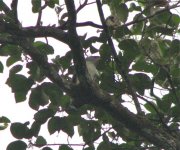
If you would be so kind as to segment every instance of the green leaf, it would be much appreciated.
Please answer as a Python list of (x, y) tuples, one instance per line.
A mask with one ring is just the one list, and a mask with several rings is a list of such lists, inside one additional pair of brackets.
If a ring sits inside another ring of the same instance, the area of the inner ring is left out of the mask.
[(0, 123), (10, 123), (10, 121), (7, 117), (3, 116), (1, 117), (0, 118)]
[(26, 97), (27, 93), (23, 91), (17, 91), (19, 92), (15, 92), (15, 97), (16, 103), (22, 102), (26, 100)]
[(50, 8), (54, 8), (55, 6), (55, 4), (59, 4), (59, 0), (49, 0), (48, 2), (47, 0), (47, 4)]
[(26, 95), (29, 90), (33, 84), (34, 82), (33, 80), (25, 77), (25, 76), (18, 74), (10, 74), (9, 78), (7, 79), (6, 84), (10, 86), (12, 88), (12, 92), (16, 94), (15, 95), (16, 99), (17, 97), (16, 102), (20, 102), (25, 100), (26, 99)]
[(61, 130), (66, 133), (70, 136), (72, 137), (74, 134), (74, 130), (70, 120), (69, 121), (67, 117), (61, 117), (63, 118), (58, 117), (54, 117), (50, 119), (48, 123), (48, 130), (50, 134), (52, 134), (57, 131), (60, 131)]
[(41, 109), (41, 110), (37, 112), (34, 116), (35, 121), (41, 124), (44, 124), (50, 117), (54, 116), (55, 112), (51, 109)]
[(142, 58), (143, 59), (139, 58), (141, 59), (137, 60), (138, 61), (134, 63), (132, 67), (133, 70), (138, 71), (150, 73), (154, 74), (158, 71), (158, 67), (148, 62), (144, 62), (146, 61)]
[(62, 144), (59, 148), (58, 150), (74, 150), (67, 145), (64, 145)]
[(6, 83), (7, 84), (12, 88), (12, 92), (15, 92), (13, 93), (18, 92), (24, 91), (27, 92), (29, 90), (33, 83), (33, 81), (29, 79), (22, 75), (18, 74), (11, 74), (8, 79)]
[(3, 130), (7, 128), (8, 127), (8, 123), (10, 123), (10, 121), (7, 117), (3, 116), (1, 117), (0, 118), (0, 130)]
[(149, 76), (143, 73), (136, 73), (134, 74), (129, 76), (132, 84), (135, 88), (139, 94), (144, 95), (145, 88), (146, 89), (150, 89), (151, 87), (151, 80)]
[(74, 134), (74, 129), (72, 125), (70, 119), (69, 121), (67, 117), (62, 117), (61, 120), (60, 128), (63, 132), (67, 133), (71, 138)]
[(0, 73), (3, 73), (4, 67), (2, 62), (0, 62)]
[(24, 142), (20, 140), (18, 140), (13, 142), (12, 142), (8, 145), (6, 150), (26, 150), (27, 146), (28, 145)]
[(21, 124), (23, 123), (15, 122), (17, 123), (12, 123), (10, 129), (11, 133), (15, 138), (20, 139), (25, 138), (27, 135), (29, 131), (29, 129), (26, 124)]
[(43, 138), (45, 137), (39, 136), (38, 136), (35, 143), (37, 147), (41, 147), (46, 145), (47, 143), (45, 139)]
[(53, 149), (49, 147), (45, 147), (41, 150), (53, 150)]
[(56, 85), (52, 83), (48, 82), (44, 82), (41, 86), (41, 87), (45, 93), (49, 98), (52, 103), (52, 104), (57, 105), (58, 105), (62, 102), (60, 102), (61, 100), (61, 96), (62, 98), (63, 93), (60, 88)]
[(180, 18), (179, 15), (175, 14), (172, 14), (171, 19), (170, 18), (169, 22), (166, 23), (172, 27), (176, 27), (175, 28), (179, 26), (180, 22)]
[(128, 13), (128, 8), (126, 4), (122, 3), (118, 6), (117, 7), (116, 9), (118, 10), (117, 15), (121, 22), (125, 23), (127, 21), (129, 12)]
[(152, 21), (154, 25), (155, 24), (159, 26), (159, 25), (164, 24), (168, 24), (168, 21), (169, 23), (172, 16), (172, 13), (169, 11), (165, 11), (156, 15), (152, 18), (151, 19), (151, 23)]
[(54, 48), (51, 46), (45, 43), (40, 41), (37, 41), (33, 43), (34, 47), (35, 47), (39, 50), (37, 51), (40, 51), (42, 55), (54, 54)]
[(59, 133), (60, 129), (60, 125), (62, 122), (61, 123), (61, 118), (56, 116), (54, 117), (52, 117), (48, 122), (48, 130), (50, 134), (52, 134), (56, 132), (57, 130)]
[(158, 26), (154, 26), (156, 27), (153, 27), (153, 32), (162, 33), (160, 34), (172, 36), (174, 31), (174, 28), (170, 28)]
[(131, 3), (130, 6), (129, 10), (130, 12), (137, 11), (141, 11), (142, 10), (140, 6), (138, 6), (134, 3)]
[(100, 48), (100, 55), (102, 60), (106, 62), (110, 60), (111, 52), (111, 47), (110, 49), (109, 45), (105, 44), (102, 44)]
[(17, 65), (13, 66), (10, 70), (10, 74), (15, 74), (19, 72), (23, 69), (23, 66), (21, 65)]
[(156, 104), (152, 102), (144, 104), (144, 106), (149, 112), (153, 114), (157, 114), (157, 113), (154, 108), (154, 107), (157, 108)]
[(164, 95), (161, 101), (157, 101), (157, 104), (160, 110), (161, 109), (164, 113), (168, 113), (169, 109), (170, 110), (172, 103), (171, 99), (172, 97), (168, 94), (166, 95)]
[(171, 55), (177, 55), (180, 51), (180, 40), (176, 39), (174, 39), (171, 43), (170, 47), (170, 51)]
[(41, 0), (31, 0), (32, 6), (32, 12), (35, 13), (39, 12), (41, 5)]
[(105, 142), (102, 142), (98, 145), (97, 150), (112, 150), (112, 149), (109, 143)]
[(39, 82), (43, 81), (45, 78), (44, 71), (40, 68), (36, 62), (32, 61), (33, 62), (28, 62), (26, 65), (27, 68), (29, 69), (28, 74), (30, 74), (31, 78)]
[(65, 95), (61, 96), (61, 98), (59, 102), (61, 107), (63, 108), (67, 108), (71, 103), (71, 99), (68, 95)]
[(114, 34), (114, 38), (118, 39), (124, 37), (126, 35), (131, 35), (132, 34), (130, 30), (125, 26), (119, 26), (121, 27), (117, 27)]
[(37, 86), (36, 88), (31, 89), (31, 93), (29, 99), (29, 104), (32, 109), (38, 110), (39, 106), (44, 106), (48, 104), (49, 102), (49, 98), (47, 94), (45, 92), (41, 86)]
[(21, 56), (19, 55), (15, 55), (11, 56), (7, 59), (6, 63), (6, 67), (7, 65), (8, 67), (21, 60)]
[(98, 122), (97, 121), (89, 120), (85, 120), (79, 123), (81, 124), (78, 126), (78, 129), (79, 135), (83, 136), (83, 140), (88, 143), (92, 142), (99, 137), (100, 137), (101, 133), (100, 130), (100, 126)]
[(95, 147), (91, 145), (88, 147), (83, 149), (86, 150), (95, 150)]
[(22, 51), (19, 46), (8, 44), (1, 46), (0, 49), (0, 56), (10, 56), (8, 55), (12, 56), (16, 56), (15, 57), (21, 56), (21, 53)]
[[(132, 28), (131, 29), (133, 34), (137, 35), (141, 35), (143, 30), (144, 24), (144, 22), (143, 21), (133, 24)], [(144, 18), (144, 16), (140, 13), (138, 14), (136, 14), (133, 19), (133, 21), (136, 21)]]
[(36, 137), (39, 133), (41, 127), (41, 123), (34, 121), (32, 125), (31, 126), (30, 131), (33, 137), (34, 135)]
[(174, 106), (173, 108), (172, 106), (171, 113), (172, 117), (177, 119), (180, 120), (180, 111), (179, 106)]
[(135, 59), (138, 54), (140, 54), (140, 48), (138, 46), (137, 42), (135, 40), (131, 39), (124, 39), (126, 40), (122, 40), (119, 44), (119, 48), (123, 50), (124, 50), (124, 55), (125, 59), (128, 59), (129, 61)]

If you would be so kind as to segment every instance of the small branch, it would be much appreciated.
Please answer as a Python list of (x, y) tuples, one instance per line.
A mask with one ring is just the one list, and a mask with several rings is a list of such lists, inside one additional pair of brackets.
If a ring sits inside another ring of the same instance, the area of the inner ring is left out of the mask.
[(180, 100), (178, 96), (174, 85), (170, 75), (168, 71), (167, 72), (167, 68), (161, 66), (162, 69), (166, 72), (166, 76), (168, 81), (170, 85), (171, 91), (173, 94), (178, 105), (180, 105)]
[(108, 27), (107, 27), (103, 12), (102, 8), (102, 4), (101, 4), (100, 0), (96, 0), (99, 13), (100, 18), (103, 26), (104, 31), (105, 31), (108, 43), (112, 51), (112, 54), (116, 63), (118, 68), (118, 72), (119, 72), (126, 83), (127, 85), (127, 87), (134, 101), (137, 111), (138, 114), (143, 114), (142, 110), (141, 109), (140, 105), (138, 101), (138, 99), (135, 93), (132, 85), (125, 70), (122, 65), (122, 63), (119, 59), (116, 52), (113, 42), (110, 36)]
[(79, 4), (81, 5), (77, 8), (76, 13), (77, 13), (87, 5), (88, 0), (85, 0), (83, 4)]
[(40, 26), (41, 24), (41, 20), (43, 8), (44, 10), (47, 6), (46, 2), (40, 9), (38, 14), (38, 18), (37, 21), (36, 26)]
[(77, 9), (76, 11), (77, 13), (86, 6), (89, 5), (94, 4), (96, 2), (92, 2), (88, 3), (88, 0), (85, 0), (83, 4), (80, 4), (80, 5)]
[(102, 25), (95, 24), (94, 22), (88, 21), (86, 22), (76, 23), (76, 27), (81, 27), (88, 26), (92, 26), (93, 27), (102, 29), (103, 28)]
[(18, 0), (13, 0), (11, 4), (12, 14), (13, 12), (13, 18), (16, 24), (19, 24), (18, 16), (17, 12)]
[[(76, 23), (76, 27), (82, 27), (89, 26), (102, 29), (103, 28), (102, 25), (94, 24), (96, 23), (89, 21), (84, 22)], [(67, 23), (63, 24), (62, 26), (58, 26), (59, 29), (63, 30), (67, 29)]]
[(179, 2), (175, 4), (166, 8), (160, 10), (156, 12), (156, 13), (141, 19), (138, 19), (130, 22), (123, 25), (121, 26), (127, 26), (125, 27), (132, 25), (133, 25), (140, 22), (144, 21), (153, 17), (166, 11), (169, 10), (179, 7), (180, 7), (180, 5), (178, 5), (179, 3)]
[[(83, 147), (84, 144), (72, 144), (74, 143), (70, 144), (66, 144), (64, 143), (62, 144), (63, 143), (52, 144), (48, 143), (50, 144), (46, 144), (46, 146), (58, 146), (65, 145), (70, 146), (74, 146), (81, 147), (79, 146)], [(31, 143), (32, 146), (39, 146), (39, 145)]]

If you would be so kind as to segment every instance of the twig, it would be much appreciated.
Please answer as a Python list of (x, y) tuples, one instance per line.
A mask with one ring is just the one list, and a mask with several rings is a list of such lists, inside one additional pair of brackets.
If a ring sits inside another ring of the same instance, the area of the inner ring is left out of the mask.
[(179, 2), (175, 4), (171, 6), (170, 6), (167, 8), (162, 9), (151, 15), (147, 16), (147, 17), (132, 21), (121, 26), (126, 26), (126, 27), (130, 25), (133, 25), (140, 22), (144, 21), (153, 17), (164, 12), (165, 11), (175, 8), (180, 7), (180, 5), (178, 5), (180, 2)]
[(36, 26), (40, 26), (41, 24), (42, 10), (46, 8), (47, 6), (46, 2), (40, 9), (38, 14), (38, 18), (37, 21)]
[(171, 92), (172, 92), (175, 98), (177, 103), (178, 103), (179, 106), (180, 104), (180, 100), (178, 96), (174, 85), (170, 75), (166, 68), (162, 66), (160, 67), (166, 72), (166, 76), (171, 88)]
[(83, 4), (80, 4), (80, 5), (77, 9), (76, 11), (77, 13), (86, 6), (92, 4), (96, 3), (94, 2), (92, 2), (88, 3), (88, 0), (85, 0)]
[(76, 11), (77, 13), (87, 5), (88, 0), (85, 0), (83, 4), (80, 4), (80, 5), (77, 9)]
[(116, 52), (114, 45), (109, 33), (109, 30), (106, 24), (102, 8), (102, 4), (101, 4), (100, 0), (96, 0), (97, 5), (99, 13), (100, 18), (103, 26), (103, 28), (105, 32), (108, 43), (111, 49), (112, 54), (116, 63), (118, 68), (118, 72), (120, 73), (122, 77), (125, 81), (127, 85), (127, 87), (134, 101), (137, 111), (138, 114), (143, 114), (143, 112), (142, 111), (136, 95), (133, 88), (131, 83), (125, 70), (122, 65), (122, 63), (119, 59)]
[[(80, 27), (89, 26), (94, 27), (100, 29), (104, 28), (101, 26), (103, 25), (99, 25), (95, 23), (90, 21), (88, 21), (84, 22), (76, 23), (76, 27)], [(63, 30), (67, 29), (67, 23), (66, 23), (62, 25), (57, 27), (58, 28)]]
[[(164, 121), (164, 117), (163, 117), (161, 112), (159, 112), (159, 111), (153, 103), (149, 101), (145, 98), (142, 96), (138, 94), (137, 95), (138, 97), (148, 103), (154, 110), (158, 116), (159, 118), (159, 120), (165, 129), (170, 133), (171, 133), (170, 129)], [(163, 115), (164, 115), (164, 114), (163, 113)]]

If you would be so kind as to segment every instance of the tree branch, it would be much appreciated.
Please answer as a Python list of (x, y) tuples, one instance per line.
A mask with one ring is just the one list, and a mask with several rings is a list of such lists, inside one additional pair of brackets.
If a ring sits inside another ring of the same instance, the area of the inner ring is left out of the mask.
[[(89, 21), (84, 22), (76, 23), (76, 27), (80, 27), (89, 26), (102, 29), (103, 28), (102, 25), (94, 24), (96, 23)], [(67, 24), (60, 26), (57, 27), (62, 30), (63, 30), (67, 29)]]
[(48, 26), (32, 27), (19, 28), (18, 26), (10, 23), (6, 23), (2, 21), (0, 21), (0, 32), (5, 32), (10, 34), (13, 35), (27, 37), (35, 38), (42, 37), (52, 37), (63, 42), (67, 44), (69, 43), (68, 38), (68, 34), (62, 30), (59, 29), (55, 27)]
[(48, 5), (45, 3), (40, 9), (38, 14), (38, 18), (37, 21), (36, 26), (40, 26), (41, 24), (41, 20), (43, 8), (44, 10)]
[(0, 2), (1, 8), (5, 14), (9, 14), (11, 10), (10, 9), (2, 0)]
[(126, 83), (127, 85), (127, 87), (134, 101), (137, 111), (138, 114), (143, 114), (142, 110), (141, 109), (140, 105), (138, 101), (138, 99), (135, 93), (132, 85), (129, 79), (128, 75), (122, 65), (122, 63), (118, 57), (112, 40), (110, 36), (108, 26), (107, 27), (103, 12), (102, 8), (102, 4), (101, 4), (100, 0), (96, 0), (99, 13), (100, 18), (103, 26), (103, 28), (105, 32), (108, 43), (111, 49), (112, 54), (116, 63), (118, 68), (118, 72), (119, 72)]
[[(73, 59), (77, 76), (81, 84), (87, 82), (87, 75), (88, 75), (87, 71), (86, 64), (83, 51), (83, 47), (82, 46), (79, 38), (76, 31), (76, 12), (74, 2), (73, 0), (65, 0), (66, 8), (67, 6), (68, 16), (68, 33), (69, 45), (71, 49), (73, 55)], [(87, 84), (82, 84), (85, 85)]]
[(153, 17), (166, 11), (169, 10), (179, 7), (180, 7), (180, 5), (178, 5), (180, 2), (177, 2), (177, 3), (173, 5), (166, 8), (160, 10), (155, 13), (144, 18), (134, 20), (123, 25), (121, 26), (126, 26), (126, 27), (140, 22), (145, 21), (148, 19), (152, 18)]

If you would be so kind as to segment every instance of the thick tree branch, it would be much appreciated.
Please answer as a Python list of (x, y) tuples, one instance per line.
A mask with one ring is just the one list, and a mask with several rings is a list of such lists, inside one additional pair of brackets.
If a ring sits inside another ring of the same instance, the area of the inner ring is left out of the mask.
[(1, 7), (5, 14), (9, 14), (11, 10), (10, 9), (2, 0), (0, 2)]
[(13, 35), (24, 37), (29, 37), (33, 38), (42, 37), (52, 37), (58, 40), (67, 44), (69, 43), (68, 37), (67, 33), (62, 30), (59, 29), (55, 27), (48, 26), (32, 27), (19, 28), (17, 25), (9, 23), (6, 23), (0, 20), (0, 32), (5, 32), (10, 34)]
[[(87, 80), (87, 71), (86, 64), (84, 56), (83, 48), (80, 41), (78, 34), (77, 36), (76, 25), (76, 12), (74, 2), (73, 0), (65, 0), (66, 8), (67, 6), (68, 16), (68, 32), (69, 46), (71, 49), (73, 55), (73, 59), (77, 76), (80, 82), (81, 83), (85, 83)], [(82, 84), (85, 85), (87, 84)]]
[(138, 99), (135, 93), (132, 85), (129, 79), (128, 75), (125, 70), (123, 66), (122, 67), (122, 63), (118, 57), (112, 40), (110, 36), (108, 26), (107, 27), (103, 12), (102, 8), (102, 4), (101, 4), (100, 0), (96, 0), (99, 13), (99, 14), (103, 27), (104, 30), (107, 38), (108, 43), (111, 49), (112, 54), (117, 65), (118, 69), (119, 72), (126, 83), (127, 85), (127, 87), (134, 101), (137, 111), (138, 114), (142, 114), (142, 111), (140, 105), (138, 101)]

